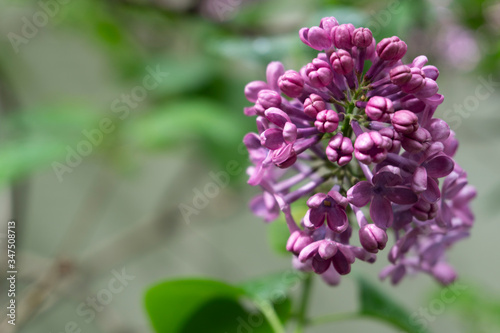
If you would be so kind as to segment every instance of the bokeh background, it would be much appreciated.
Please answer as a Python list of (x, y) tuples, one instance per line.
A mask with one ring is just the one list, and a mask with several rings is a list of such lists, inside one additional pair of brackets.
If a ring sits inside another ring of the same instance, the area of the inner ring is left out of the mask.
[[(6, 222), (13, 217), (17, 221), (18, 269), (18, 333), (63, 332), (72, 321), (84, 332), (152, 332), (143, 304), (144, 292), (152, 284), (169, 278), (203, 276), (238, 283), (258, 276), (290, 269), (290, 257), (276, 252), (268, 240), (270, 227), (249, 213), (247, 202), (259, 190), (246, 185), (245, 167), (249, 163), (240, 143), (245, 133), (254, 130), (254, 120), (243, 116), (242, 108), (249, 105), (242, 91), (247, 82), (264, 78), (267, 62), (280, 59), (288, 69), (298, 69), (315, 54), (300, 42), (297, 33), (300, 27), (317, 25), (322, 16), (335, 16), (341, 22), (371, 28), (377, 40), (396, 34), (408, 43), (407, 61), (423, 53), (442, 71), (437, 82), (446, 99), (438, 112), (452, 127), (461, 143), (456, 159), (468, 172), (470, 183), (476, 185), (479, 195), (472, 205), (477, 218), (471, 237), (450, 249), (449, 258), (468, 291), (428, 322), (433, 332), (499, 332), (500, 294), (500, 258), (498, 252), (500, 179), (497, 172), (500, 159), (500, 1), (476, 0), (305, 1), (295, 0), (120, 0), (56, 1), (0, 0), (0, 174), (1, 314), (0, 321), (5, 320)], [(356, 284), (348, 275), (339, 287), (329, 288), (319, 280), (315, 281), (309, 314), (319, 315), (356, 310)], [(405, 305), (410, 314), (429, 306), (440, 287), (428, 276), (416, 276), (393, 288), (387, 281), (378, 283), (382, 291)], [(133, 278), (93, 317), (77, 315), (79, 306), (108, 286), (115, 273), (125, 271)], [(187, 218), (180, 213), (179, 204), (193, 206), (193, 200), (212, 180), (211, 175), (226, 171), (229, 161), (237, 166), (227, 185)], [(398, 332), (384, 324), (364, 319), (312, 327), (309, 332)], [(379, 270), (387, 264), (384, 253), (374, 265), (360, 263), (353, 266), (353, 272), (376, 282)], [(146, 84), (153, 71), (158, 84)], [(1, 332), (14, 332), (12, 326), (1, 326)]]

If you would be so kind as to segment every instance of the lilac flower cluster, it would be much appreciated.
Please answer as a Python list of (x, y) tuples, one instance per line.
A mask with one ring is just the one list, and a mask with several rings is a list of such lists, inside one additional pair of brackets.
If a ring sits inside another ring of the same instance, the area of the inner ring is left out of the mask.
[[(244, 109), (246, 116), (256, 116), (257, 133), (248, 133), (244, 139), (253, 166), (248, 168), (249, 184), (260, 187), (263, 191), (250, 202), (252, 212), (269, 222), (275, 220), (283, 211), (290, 233), (286, 249), (294, 254), (294, 266), (298, 269), (317, 272), (328, 284), (337, 285), (341, 276), (349, 273), (356, 259), (371, 263), (375, 261), (377, 252), (386, 248), (389, 232), (395, 236), (395, 243), (389, 251), (388, 257), (391, 264), (380, 273), (381, 278), (389, 277), (395, 285), (408, 273), (422, 271), (430, 274), (443, 284), (451, 283), (456, 277), (455, 271), (445, 260), (445, 250), (455, 242), (467, 236), (474, 220), (469, 204), (476, 194), (474, 188), (468, 184), (466, 174), (453, 159), (459, 143), (446, 122), (432, 116), (443, 101), (436, 82), (439, 72), (436, 67), (428, 65), (426, 56), (419, 56), (407, 65), (402, 62), (408, 46), (397, 37), (386, 38), (377, 43), (369, 29), (340, 23), (333, 17), (322, 18), (319, 26), (301, 29), (299, 35), (302, 42), (321, 53), (299, 71), (286, 70), (280, 62), (272, 62), (267, 66), (266, 81), (252, 81), (245, 88), (246, 98), (255, 105)], [(292, 213), (291, 205), (307, 196), (307, 211), (298, 225)], [(359, 246), (349, 243), (356, 224), (358, 228)]]

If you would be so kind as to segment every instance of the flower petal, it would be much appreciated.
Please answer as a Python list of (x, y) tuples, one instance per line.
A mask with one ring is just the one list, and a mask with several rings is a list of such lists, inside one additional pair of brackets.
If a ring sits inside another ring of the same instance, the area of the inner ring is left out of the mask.
[(421, 194), (424, 199), (431, 203), (433, 203), (437, 201), (441, 197), (441, 193), (437, 181), (432, 178), (428, 177), (427, 185), (427, 189)]
[(438, 178), (444, 177), (448, 175), (453, 171), (454, 167), (454, 163), (452, 159), (446, 155), (442, 154), (435, 157), (423, 164), (426, 169), (429, 177)]
[(370, 215), (376, 226), (385, 230), (392, 225), (393, 219), (393, 213), (391, 203), (390, 201), (382, 196), (378, 195), (374, 195), (370, 205)]
[(307, 228), (312, 228), (314, 229), (319, 227), (323, 224), (325, 216), (324, 210), (314, 208), (310, 208), (306, 213), (303, 220), (304, 226)]
[(313, 257), (312, 264), (313, 269), (315, 273), (320, 274), (324, 273), (330, 267), (331, 263), (331, 259), (326, 260), (322, 259), (319, 255), (317, 255)]
[(321, 243), (317, 241), (310, 244), (303, 248), (298, 257), (298, 259), (302, 262), (304, 262), (309, 259), (316, 255), (317, 253), (318, 248), (320, 244)]
[(326, 216), (327, 222), (328, 227), (335, 232), (340, 233), (341, 233), (347, 229), (348, 225), (348, 221), (346, 213), (344, 209), (341, 209), (338, 205), (334, 205), (337, 207), (333, 207), (327, 210)]
[(281, 130), (277, 128), (271, 128), (266, 130), (260, 135), (262, 145), (271, 150), (276, 150), (280, 148), (281, 148), (284, 143), (283, 135)]
[(283, 128), (287, 122), (290, 122), (290, 119), (288, 115), (283, 111), (282, 110), (275, 107), (271, 107), (265, 111), (265, 115), (268, 120), (276, 125), (281, 128)]
[(416, 203), (418, 200), (418, 196), (411, 189), (401, 186), (396, 186), (392, 187), (388, 187), (386, 190), (386, 198), (390, 200), (390, 201), (394, 203), (403, 205), (412, 204)]
[(370, 200), (372, 196), (372, 187), (373, 187), (371, 183), (367, 181), (360, 181), (355, 185), (348, 190), (347, 194), (347, 198), (350, 203), (357, 207), (362, 207), (366, 205)]
[(412, 190), (416, 193), (420, 193), (426, 190), (427, 188), (427, 180), (428, 176), (427, 175), (427, 170), (423, 167), (419, 166), (415, 171), (413, 175), (412, 184)]

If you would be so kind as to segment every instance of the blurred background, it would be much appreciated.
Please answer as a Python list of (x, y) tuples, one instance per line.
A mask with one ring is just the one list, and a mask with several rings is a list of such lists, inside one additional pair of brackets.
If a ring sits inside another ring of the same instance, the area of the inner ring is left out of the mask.
[[(303, 1), (295, 0), (79, 0), (0, 0), (0, 242), (5, 253), (7, 220), (17, 220), (17, 326), (1, 326), (0, 332), (133, 332), (152, 332), (143, 304), (144, 292), (152, 284), (169, 278), (203, 276), (236, 283), (265, 274), (290, 269), (290, 257), (276, 252), (268, 234), (275, 230), (250, 214), (247, 203), (259, 190), (246, 185), (247, 154), (240, 144), (245, 133), (254, 130), (255, 121), (243, 115), (243, 107), (249, 105), (242, 91), (248, 81), (264, 79), (267, 62), (280, 59), (287, 69), (298, 69), (313, 58), (315, 52), (300, 42), (297, 31), (303, 26), (318, 25), (321, 17), (334, 16), (341, 22), (371, 28), (376, 39), (397, 35), (408, 43), (407, 62), (423, 53), (442, 71), (437, 82), (446, 100), (437, 113), (451, 125), (461, 144), (456, 158), (478, 190), (478, 198), (472, 203), (477, 220), (471, 236), (449, 251), (449, 260), (456, 268), (468, 292), (427, 321), (433, 332), (499, 332), (500, 294), (500, 270), (498, 250), (500, 180), (496, 163), (500, 163), (500, 1), (476, 0)], [(357, 308), (355, 285), (348, 275), (336, 289), (315, 280), (310, 315), (348, 312)], [(393, 287), (387, 281), (378, 283), (383, 292), (403, 303), (411, 314), (429, 306), (438, 288), (431, 278), (421, 275)], [(385, 324), (363, 319), (313, 327), (308, 332), (344, 331), (397, 332)], [(373, 265), (358, 263), (352, 270), (374, 282), (387, 260), (383, 253)], [(6, 256), (1, 255), (1, 323), (7, 302)], [(106, 298), (105, 306), (89, 306), (95, 297)], [(120, 276), (123, 289), (109, 284)], [(230, 176), (220, 182), (222, 172)]]

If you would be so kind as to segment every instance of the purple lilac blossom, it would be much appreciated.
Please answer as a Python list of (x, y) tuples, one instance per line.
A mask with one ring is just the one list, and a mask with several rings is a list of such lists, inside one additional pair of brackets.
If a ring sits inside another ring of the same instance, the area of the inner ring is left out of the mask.
[[(246, 116), (256, 116), (257, 131), (246, 135), (244, 139), (252, 164), (247, 170), (250, 185), (259, 187), (262, 192), (250, 201), (251, 210), (267, 222), (275, 221), (283, 212), (290, 234), (286, 249), (293, 254), (293, 265), (296, 269), (318, 273), (328, 285), (337, 285), (342, 275), (348, 274), (356, 260), (372, 263), (376, 260), (376, 253), (385, 249), (392, 235), (394, 242), (387, 252), (390, 265), (379, 274), (381, 278), (389, 277), (394, 285), (410, 273), (425, 272), (444, 285), (456, 280), (457, 273), (446, 261), (446, 249), (468, 235), (475, 219), (469, 204), (476, 195), (475, 188), (468, 184), (466, 173), (453, 159), (458, 147), (458, 140), (446, 122), (433, 116), (443, 99), (436, 81), (440, 72), (422, 55), (407, 63), (402, 60), (407, 50), (407, 44), (395, 36), (376, 42), (369, 29), (348, 24), (339, 25), (335, 17), (325, 17), (318, 26), (300, 29), (299, 36), (303, 43), (319, 52), (313, 60), (298, 71), (285, 69), (281, 63), (274, 61), (267, 66), (266, 81), (252, 81), (245, 87), (245, 96), (253, 105), (244, 109)], [(292, 215), (291, 207), (301, 198), (307, 199), (307, 212), (302, 216)], [(349, 244), (357, 227), (360, 246)]]

